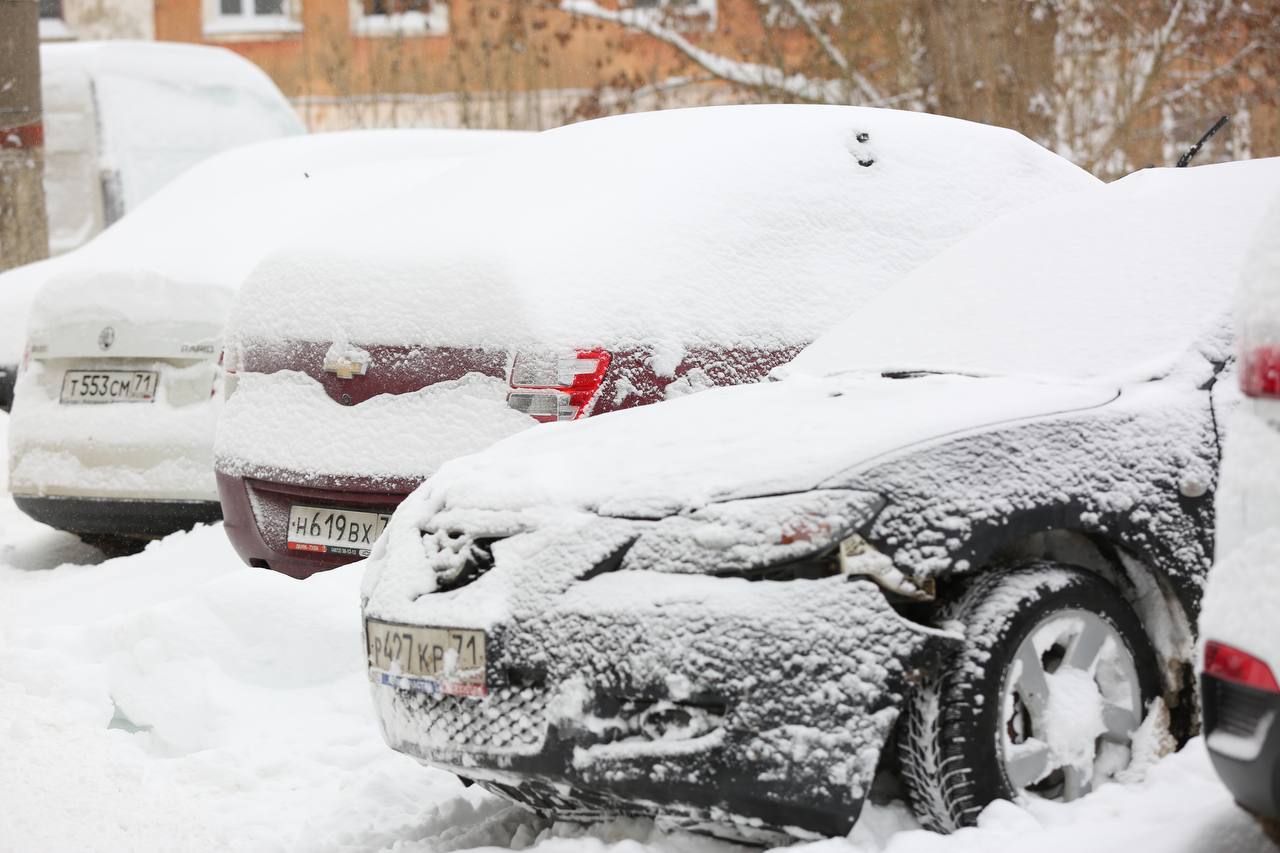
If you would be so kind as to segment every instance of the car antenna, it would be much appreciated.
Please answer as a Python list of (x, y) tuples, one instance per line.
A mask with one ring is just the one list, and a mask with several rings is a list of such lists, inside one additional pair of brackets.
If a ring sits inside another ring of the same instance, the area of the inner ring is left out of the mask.
[(1221, 128), (1227, 124), (1229, 120), (1229, 116), (1223, 114), (1217, 121), (1192, 147), (1182, 154), (1177, 162), (1176, 167), (1181, 168), (1187, 167), (1191, 161), (1198, 153), (1204, 144), (1216, 134)]

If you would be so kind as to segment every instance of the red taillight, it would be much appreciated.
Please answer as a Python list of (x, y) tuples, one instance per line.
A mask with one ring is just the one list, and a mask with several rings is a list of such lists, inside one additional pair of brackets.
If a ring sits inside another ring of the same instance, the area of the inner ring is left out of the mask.
[(1257, 346), (1249, 349), (1243, 354), (1239, 377), (1240, 385), (1243, 392), (1250, 397), (1265, 397), (1280, 398), (1280, 346)]
[(594, 349), (567, 353), (517, 354), (512, 366), (509, 382), (512, 390), (508, 394), (508, 403), (510, 407), (529, 415), (541, 422), (574, 420), (589, 412), (590, 406), (602, 383), (610, 362), (610, 352)]
[(1269, 666), (1261, 660), (1245, 652), (1221, 643), (1210, 641), (1205, 644), (1204, 674), (1257, 689), (1280, 694), (1280, 688)]

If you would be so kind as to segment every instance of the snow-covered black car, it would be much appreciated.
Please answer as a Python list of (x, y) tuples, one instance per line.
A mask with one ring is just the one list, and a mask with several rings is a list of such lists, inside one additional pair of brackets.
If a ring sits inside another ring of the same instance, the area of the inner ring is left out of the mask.
[(1073, 799), (1104, 783), (1141, 774), (1141, 761), (1194, 729), (1193, 628), (1212, 551), (1213, 494), (1218, 466), (1218, 380), (1231, 352), (1230, 298), (1250, 234), (1280, 185), (1280, 160), (1176, 170), (1146, 170), (1106, 186), (1058, 197), (997, 220), (924, 265), (807, 348), (770, 383), (714, 390), (654, 406), (518, 434), (476, 455), (448, 463), (399, 507), (369, 560), (363, 602), (372, 694), (389, 745), (540, 811), (570, 818), (633, 814), (729, 837), (846, 834), (877, 782), (902, 781), (923, 823), (943, 831), (969, 824), (995, 798)]

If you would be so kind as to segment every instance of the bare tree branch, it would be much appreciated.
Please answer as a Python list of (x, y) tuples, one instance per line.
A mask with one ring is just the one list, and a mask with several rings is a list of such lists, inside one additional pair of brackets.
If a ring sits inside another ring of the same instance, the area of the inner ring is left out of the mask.
[(728, 82), (781, 92), (801, 100), (817, 103), (842, 103), (845, 86), (839, 80), (817, 79), (801, 74), (787, 74), (777, 68), (757, 63), (735, 60), (704, 49), (694, 44), (673, 29), (663, 26), (650, 9), (610, 9), (601, 6), (593, 0), (561, 0), (559, 8), (572, 15), (607, 21), (647, 34), (673, 47), (713, 75)]
[(1087, 170), (1096, 171), (1100, 163), (1111, 151), (1116, 138), (1127, 129), (1146, 104), (1151, 83), (1163, 65), (1164, 54), (1178, 25), (1185, 8), (1185, 0), (1177, 0), (1163, 25), (1155, 32), (1149, 59), (1145, 64), (1145, 68), (1140, 65), (1137, 78), (1126, 102), (1116, 105), (1119, 115), (1099, 145), (1094, 146), (1087, 159)]
[[(884, 99), (878, 89), (862, 74), (853, 66), (826, 33), (821, 29), (812, 9), (801, 0), (784, 0), (795, 16), (802, 22), (806, 29), (827, 55), (852, 82), (860, 92), (862, 98), (871, 103), (882, 103)], [(854, 100), (850, 92), (849, 102)]]

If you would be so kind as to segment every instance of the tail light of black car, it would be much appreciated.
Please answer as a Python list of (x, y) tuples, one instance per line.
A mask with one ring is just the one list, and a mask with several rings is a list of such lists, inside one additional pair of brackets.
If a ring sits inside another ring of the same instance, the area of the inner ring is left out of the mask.
[(513, 361), (509, 379), (508, 406), (541, 422), (570, 421), (588, 415), (605, 377), (611, 360), (610, 352), (598, 349), (568, 352), (518, 353)]

